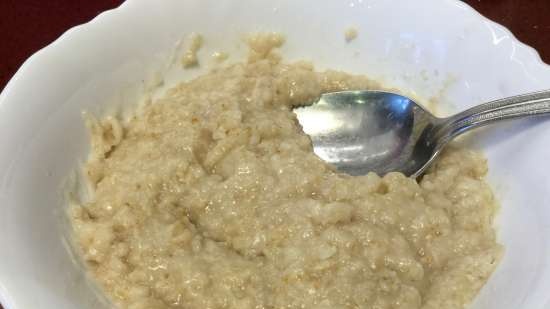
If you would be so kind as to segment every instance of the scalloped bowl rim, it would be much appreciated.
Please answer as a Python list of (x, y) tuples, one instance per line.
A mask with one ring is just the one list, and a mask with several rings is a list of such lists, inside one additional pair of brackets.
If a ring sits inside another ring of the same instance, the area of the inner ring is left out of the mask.
[[(29, 86), (22, 82), (21, 79), (39, 69), (40, 62), (51, 57), (53, 53), (57, 52), (67, 47), (67, 43), (72, 41), (81, 34), (92, 30), (93, 25), (113, 23), (119, 18), (121, 18), (126, 14), (132, 14), (131, 7), (138, 6), (144, 0), (130, 0), (123, 3), (117, 8), (101, 13), (89, 22), (70, 29), (49, 45), (40, 50), (27, 59), (6, 86), (0, 95), (0, 112), (10, 104), (13, 94), (21, 91), (25, 91)], [(519, 41), (507, 28), (488, 19), (483, 16), (468, 5), (458, 0), (445, 0), (438, 3), (442, 6), (456, 6), (458, 10), (465, 10), (471, 15), (483, 21), (488, 27), (494, 31), (499, 32), (504, 37), (512, 42), (512, 47), (518, 49), (517, 53), (521, 59), (517, 59), (519, 63), (527, 74), (538, 78), (550, 80), (550, 66), (544, 63), (537, 51), (533, 48)], [(5, 293), (3, 284), (0, 280), (0, 303), (4, 304), (6, 309), (15, 309), (10, 297)], [(535, 309), (539, 309), (550, 305), (550, 295), (543, 300), (545, 304)], [(0, 177), (0, 199), (3, 192), (2, 177)], [(542, 227), (550, 232), (550, 225), (547, 224)], [(546, 249), (546, 257), (550, 250)], [(0, 273), (3, 267), (0, 264)], [(4, 227), (0, 224), (0, 230)]]

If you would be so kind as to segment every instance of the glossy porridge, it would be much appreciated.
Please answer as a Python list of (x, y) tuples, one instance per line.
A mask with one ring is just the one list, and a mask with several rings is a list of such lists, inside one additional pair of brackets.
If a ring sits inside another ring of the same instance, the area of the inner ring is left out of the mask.
[(464, 308), (477, 294), (497, 265), (502, 249), (496, 242), (492, 222), (497, 207), (490, 188), (483, 180), (488, 167), (482, 156), (466, 149), (453, 149), (447, 152), (419, 183), (398, 173), (352, 177), (337, 173), (314, 155), (310, 140), (302, 131), (292, 111), (293, 106), (312, 101), (324, 92), (348, 89), (367, 89), (379, 86), (368, 78), (334, 71), (316, 72), (311, 64), (304, 62), (285, 64), (271, 50), (284, 42), (279, 35), (264, 35), (251, 38), (251, 53), (247, 62), (227, 66), (173, 88), (162, 98), (146, 106), (125, 124), (111, 117), (100, 120), (86, 118), (91, 131), (92, 152), (85, 168), (93, 193), (90, 200), (71, 206), (71, 215), (77, 246), (93, 277), (117, 307), (136, 309), (173, 308), (199, 309), (220, 308), (256, 309), (301, 308), (443, 309)]

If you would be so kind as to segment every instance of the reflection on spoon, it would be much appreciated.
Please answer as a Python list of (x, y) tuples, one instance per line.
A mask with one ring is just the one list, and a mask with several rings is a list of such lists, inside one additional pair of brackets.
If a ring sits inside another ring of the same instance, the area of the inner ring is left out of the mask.
[(351, 175), (362, 175), (372, 172), (382, 175), (394, 171), (401, 172), (409, 176), (416, 177), (422, 174), (439, 153), (444, 146), (455, 137), (471, 129), (500, 120), (546, 114), (550, 114), (550, 91), (546, 91), (522, 95), (499, 100), (479, 105), (449, 118), (437, 118), (410, 99), (398, 94), (380, 91), (345, 91), (323, 94), (319, 101), (309, 106), (293, 109), (305, 133), (311, 137), (315, 153), (321, 158), (341, 171)]

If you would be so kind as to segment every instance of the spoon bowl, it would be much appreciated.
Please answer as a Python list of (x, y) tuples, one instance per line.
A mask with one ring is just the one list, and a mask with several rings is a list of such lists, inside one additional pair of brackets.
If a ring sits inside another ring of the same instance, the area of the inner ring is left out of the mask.
[(429, 166), (447, 143), (457, 136), (473, 128), (485, 125), (498, 120), (546, 114), (550, 114), (550, 90), (498, 100), (480, 105), (448, 118), (438, 118), (409, 98), (395, 93), (380, 91), (343, 91), (323, 94), (317, 102), (311, 105), (293, 109), (305, 133), (310, 136), (317, 155), (340, 171), (352, 175), (362, 175), (372, 172), (382, 175), (395, 171), (413, 177), (421, 175)]

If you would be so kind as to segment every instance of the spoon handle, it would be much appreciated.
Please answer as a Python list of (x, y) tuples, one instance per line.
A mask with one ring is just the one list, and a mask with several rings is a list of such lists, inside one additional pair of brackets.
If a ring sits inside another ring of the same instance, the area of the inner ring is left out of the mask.
[(458, 135), (471, 129), (489, 124), (501, 120), (541, 115), (550, 115), (550, 90), (521, 95), (498, 100), (479, 105), (464, 111), (451, 117), (444, 119), (438, 131), (442, 139), (448, 141)]

